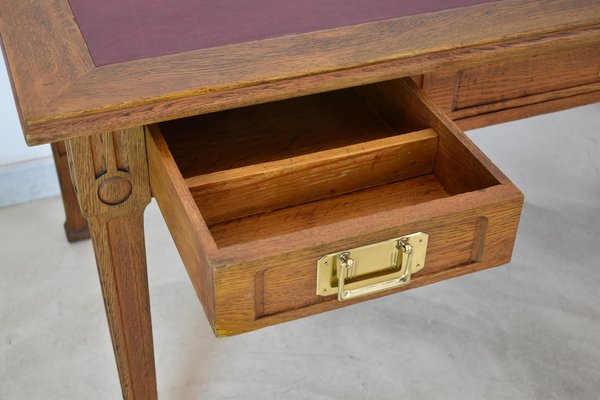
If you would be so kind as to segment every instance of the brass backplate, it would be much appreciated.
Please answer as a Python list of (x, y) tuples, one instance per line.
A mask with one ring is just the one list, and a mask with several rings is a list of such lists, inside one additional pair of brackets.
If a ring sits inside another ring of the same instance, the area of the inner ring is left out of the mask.
[(421, 232), (384, 241), (325, 255), (317, 261), (317, 295), (324, 296), (335, 295), (338, 291), (338, 270), (342, 264), (342, 254), (349, 252), (356, 265), (356, 272), (351, 279), (346, 279), (345, 288), (349, 290), (358, 289), (368, 286), (380, 284), (403, 274), (408, 266), (404, 265), (397, 269), (397, 259), (402, 256), (398, 249), (398, 243), (401, 239), (414, 248), (412, 260), (411, 275), (424, 268), (428, 242), (428, 235)]

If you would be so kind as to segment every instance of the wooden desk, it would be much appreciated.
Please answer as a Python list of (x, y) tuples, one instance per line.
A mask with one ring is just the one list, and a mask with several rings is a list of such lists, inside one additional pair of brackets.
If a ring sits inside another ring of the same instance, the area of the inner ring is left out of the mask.
[[(232, 1), (228, 9), (219, 1), (127, 1), (127, 7), (117, 0), (90, 2), (82, 0), (3, 0), (0, 4), (0, 34), (26, 141), (31, 145), (53, 143), (67, 211), (67, 232), (73, 240), (86, 236), (85, 223), (74, 203), (76, 197), (90, 228), (124, 397), (132, 400), (157, 398), (144, 248), (143, 211), (151, 196), (144, 129), (148, 124), (411, 76), (440, 106), (464, 127), (480, 126), (600, 100), (600, 6), (597, 0), (501, 1), (478, 0), (430, 1), (355, 0), (310, 0), (286, 3), (273, 0)], [(73, 191), (65, 172), (67, 163), (77, 192)]]

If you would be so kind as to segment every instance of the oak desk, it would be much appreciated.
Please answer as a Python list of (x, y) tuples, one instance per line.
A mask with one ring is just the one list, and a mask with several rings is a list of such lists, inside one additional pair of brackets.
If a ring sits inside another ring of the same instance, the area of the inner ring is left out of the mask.
[[(144, 245), (143, 212), (151, 197), (150, 179), (154, 194), (166, 198), (170, 194), (161, 185), (160, 136), (154, 123), (357, 87), (369, 97), (393, 102), (398, 89), (407, 105), (422, 107), (411, 111), (434, 120), (441, 147), (455, 139), (458, 155), (482, 170), (473, 172), (474, 183), (471, 207), (493, 206), (491, 197), (498, 194), (512, 205), (506, 236), (514, 239), (521, 195), (437, 109), (444, 111), (462, 126), (471, 128), (588, 103), (600, 100), (600, 5), (597, 0), (455, 0), (451, 1), (331, 0), (286, 2), (273, 0), (241, 0), (228, 2), (179, 0), (150, 2), (140, 0), (91, 2), (83, 0), (1, 0), (0, 5), (0, 35), (27, 144), (52, 143), (67, 213), (66, 234), (73, 241), (87, 236), (86, 219), (93, 242), (124, 398), (147, 399), (157, 398)], [(485, 260), (482, 242), (467, 249), (474, 266), (455, 268), (450, 276), (507, 262), (512, 245), (494, 259)], [(335, 302), (314, 302), (304, 311), (270, 315), (260, 301), (256, 304), (269, 324), (337, 307)], [(214, 310), (207, 276), (195, 276), (190, 272), (209, 317)], [(182, 257), (200, 265), (207, 262), (204, 253), (189, 254), (186, 242), (198, 240), (179, 232)], [(438, 105), (434, 106), (407, 82), (393, 80), (410, 76)], [(178, 223), (182, 208), (161, 206), (166, 219)], [(416, 131), (423, 146), (438, 139), (433, 131)], [(487, 230), (486, 218), (473, 226), (476, 232)], [(149, 174), (147, 148), (156, 158)], [(449, 178), (448, 186), (469, 185)], [(256, 274), (256, 283), (264, 284), (265, 275)], [(448, 277), (440, 274), (421, 285)], [(419, 181), (432, 190), (439, 184)], [(502, 186), (486, 194), (486, 187)]]

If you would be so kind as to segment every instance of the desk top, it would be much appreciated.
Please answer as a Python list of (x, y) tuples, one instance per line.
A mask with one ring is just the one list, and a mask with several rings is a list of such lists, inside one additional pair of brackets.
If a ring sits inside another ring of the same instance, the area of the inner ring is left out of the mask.
[(0, 4), (0, 33), (26, 140), (31, 145), (67, 139), (71, 137), (161, 121), (426, 72), (450, 63), (509, 48), (535, 46), (558, 34), (565, 43), (578, 40), (582, 33), (600, 36), (600, 3), (596, 0), (405, 0), (307, 0), (291, 2), (280, 0), (108, 0), (101, 1), (73, 0), (3, 0)]
[(496, 0), (330, 0), (199, 0), (108, 0), (97, 1), (81, 0), (69, 0), (76, 19), (95, 65), (99, 66), (140, 59), (272, 38), (289, 35), (313, 32), (382, 20), (491, 2)]

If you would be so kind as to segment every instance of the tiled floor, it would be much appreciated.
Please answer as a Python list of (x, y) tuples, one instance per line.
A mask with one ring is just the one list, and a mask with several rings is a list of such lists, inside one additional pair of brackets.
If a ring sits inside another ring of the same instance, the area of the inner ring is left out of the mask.
[[(513, 260), (510, 265), (228, 339), (214, 339), (155, 203), (148, 208), (146, 221), (149, 271), (159, 390), (162, 399), (482, 399), (595, 399), (600, 397), (600, 104), (471, 132), (472, 137), (524, 192), (527, 199)], [(120, 393), (90, 242), (67, 244), (62, 231), (63, 214), (59, 198), (0, 209), (0, 399), (119, 399)]]

